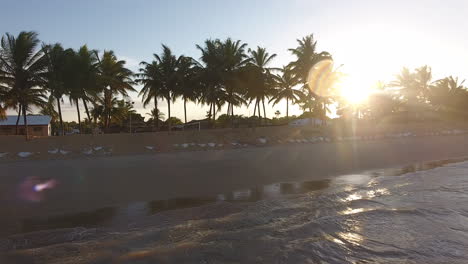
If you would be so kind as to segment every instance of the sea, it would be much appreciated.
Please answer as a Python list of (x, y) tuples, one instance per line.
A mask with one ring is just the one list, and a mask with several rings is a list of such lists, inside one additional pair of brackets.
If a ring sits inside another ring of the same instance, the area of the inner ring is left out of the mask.
[(205, 197), (182, 197), (168, 200), (148, 201), (68, 215), (49, 216), (39, 219), (21, 219), (21, 226), (0, 238), (0, 263), (198, 263), (380, 263), (452, 263), (468, 263), (468, 161), (461, 159), (415, 164), (407, 167), (372, 171), (315, 181), (277, 183)]

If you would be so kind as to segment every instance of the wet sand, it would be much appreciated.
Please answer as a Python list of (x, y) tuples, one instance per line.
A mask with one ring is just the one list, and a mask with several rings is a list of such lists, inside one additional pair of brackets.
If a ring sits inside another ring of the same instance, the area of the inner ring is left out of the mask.
[[(306, 145), (293, 144), (230, 150), (160, 153), (140, 155), (86, 158), (87, 159), (14, 161), (0, 164), (0, 170), (2, 177), (0, 188), (2, 222), (7, 222), (11, 216), (17, 219), (82, 212), (134, 202), (170, 199), (180, 197), (203, 197), (266, 184), (281, 182), (308, 181), (325, 179), (337, 175), (342, 175), (377, 169), (402, 166), (419, 162), (468, 156), (468, 135), (424, 137), (414, 137), (373, 141), (310, 144)], [(53, 178), (58, 184), (54, 188), (43, 193), (40, 200), (35, 202), (27, 202), (19, 198), (19, 187), (28, 177), (37, 177), (44, 180)], [(2, 224), (4, 230), (10, 228)]]

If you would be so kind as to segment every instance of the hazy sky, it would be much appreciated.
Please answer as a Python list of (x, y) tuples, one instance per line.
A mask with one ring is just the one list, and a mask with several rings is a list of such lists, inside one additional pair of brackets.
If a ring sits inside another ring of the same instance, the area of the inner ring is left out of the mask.
[[(125, 59), (132, 70), (137, 70), (139, 61), (152, 59), (152, 54), (161, 52), (161, 43), (169, 45), (177, 55), (184, 54), (198, 59), (201, 53), (195, 48), (195, 44), (202, 44), (206, 38), (230, 38), (244, 40), (252, 49), (259, 45), (278, 55), (272, 66), (282, 66), (292, 59), (287, 49), (295, 47), (297, 38), (313, 33), (318, 41), (319, 50), (331, 52), (337, 65), (344, 64), (342, 70), (350, 75), (348, 83), (352, 86), (370, 86), (378, 80), (389, 81), (403, 66), (416, 67), (426, 64), (432, 66), (434, 78), (441, 78), (450, 75), (458, 76), (462, 79), (468, 78), (468, 20), (466, 16), (468, 9), (468, 0), (452, 0), (438, 1), (426, 0), (398, 1), (347, 0), (323, 1), (301, 0), (235, 0), (170, 0), (166, 1), (134, 0), (86, 0), (74, 1), (52, 0), (19, 0), (11, 1), (3, 0), (0, 27), (0, 34), (7, 32), (14, 34), (24, 30), (38, 31), (41, 40), (47, 43), (61, 42), (65, 47), (77, 48), (84, 44), (99, 50), (114, 50), (120, 59)], [(209, 108), (190, 104), (188, 109), (189, 119), (202, 118)], [(70, 107), (67, 100), (64, 112), (65, 118), (69, 120), (76, 119), (75, 107)], [(285, 114), (285, 104), (267, 108), (267, 114), (271, 117), (276, 109)], [(172, 108), (173, 115), (183, 118), (182, 104), (178, 103)], [(152, 108), (143, 109), (139, 100), (134, 93), (135, 104), (141, 114), (147, 112)], [(254, 109), (235, 109), (237, 113), (250, 114)], [(162, 101), (160, 107), (164, 113), (168, 108)], [(301, 113), (295, 106), (293, 113)]]

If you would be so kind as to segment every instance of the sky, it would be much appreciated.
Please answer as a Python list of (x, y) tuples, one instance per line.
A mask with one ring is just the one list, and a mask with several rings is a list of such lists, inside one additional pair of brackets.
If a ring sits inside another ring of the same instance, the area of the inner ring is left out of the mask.
[[(151, 61), (154, 53), (161, 53), (161, 43), (168, 45), (176, 55), (187, 55), (199, 60), (200, 54), (195, 45), (203, 44), (204, 40), (229, 37), (241, 40), (253, 48), (260, 46), (277, 55), (271, 66), (280, 67), (294, 59), (288, 50), (297, 46), (296, 40), (313, 33), (320, 51), (327, 51), (332, 54), (336, 65), (344, 65), (339, 69), (348, 75), (345, 83), (352, 89), (371, 87), (378, 81), (390, 82), (403, 66), (413, 68), (425, 65), (432, 66), (434, 80), (451, 75), (464, 79), (468, 77), (468, 20), (465, 16), (468, 9), (468, 1), (462, 0), (404, 0), (331, 0), (327, 1), (303, 0), (238, 0), (234, 1), (198, 0), (87, 0), (73, 1), (51, 0), (1, 0), (2, 12), (0, 20), (0, 35), (8, 32), (15, 35), (22, 31), (37, 31), (42, 42), (49, 43), (61, 42), (64, 47), (77, 49), (84, 44), (93, 49), (114, 51), (120, 59), (126, 60), (128, 68), (138, 71), (140, 61)], [(209, 107), (190, 103), (188, 107), (188, 120), (204, 118)], [(63, 111), (65, 120), (76, 120), (76, 108), (71, 106), (66, 99)], [(138, 112), (144, 114), (150, 112), (152, 105), (144, 109), (136, 92), (131, 97)], [(277, 105), (267, 107), (267, 116), (272, 117), (277, 109), (284, 115), (286, 107), (283, 101)], [(183, 105), (177, 101), (171, 108), (172, 115), (183, 119)], [(236, 114), (250, 115), (253, 111), (253, 107), (235, 109)], [(289, 114), (301, 114), (298, 106), (292, 106)], [(166, 102), (159, 102), (160, 110), (167, 114)]]

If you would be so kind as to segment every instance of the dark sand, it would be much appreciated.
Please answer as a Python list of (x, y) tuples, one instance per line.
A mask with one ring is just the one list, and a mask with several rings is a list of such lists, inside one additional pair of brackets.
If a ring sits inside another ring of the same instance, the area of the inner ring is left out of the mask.
[[(212, 151), (204, 151), (161, 153), (126, 156), (102, 157), (61, 160), (37, 160), (13, 161), (0, 164), (1, 182), (0, 186), (2, 219), (13, 217), (17, 219), (80, 212), (137, 201), (163, 200), (178, 197), (194, 197), (212, 195), (269, 183), (316, 180), (327, 178), (337, 175), (349, 174), (376, 169), (402, 166), (418, 162), (468, 156), (468, 135), (424, 137), (414, 137), (373, 141), (308, 144), (301, 145), (295, 144)], [(18, 197), (18, 185), (28, 177), (39, 177), (43, 179), (56, 179), (59, 183), (54, 189), (47, 191), (42, 202), (21, 202)]]

